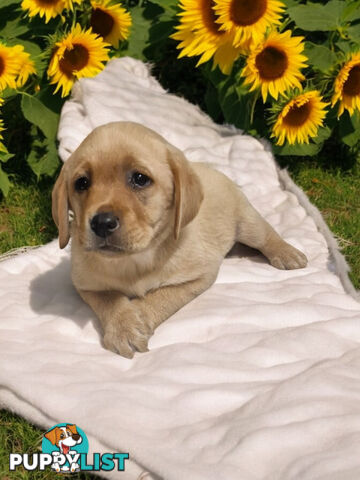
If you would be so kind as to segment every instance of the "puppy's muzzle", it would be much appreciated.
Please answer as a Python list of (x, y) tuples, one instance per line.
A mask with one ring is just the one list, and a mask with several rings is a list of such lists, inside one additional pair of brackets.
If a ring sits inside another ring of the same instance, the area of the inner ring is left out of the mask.
[(105, 212), (94, 215), (90, 222), (90, 226), (93, 232), (98, 236), (102, 238), (106, 238), (119, 228), (120, 224), (119, 223), (119, 219), (111, 212)]

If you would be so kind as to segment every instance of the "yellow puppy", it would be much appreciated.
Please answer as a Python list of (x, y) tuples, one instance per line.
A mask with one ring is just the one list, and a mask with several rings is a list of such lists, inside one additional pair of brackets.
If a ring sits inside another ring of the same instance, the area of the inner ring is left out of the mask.
[[(53, 191), (53, 218), (58, 227), (60, 247), (64, 248), (72, 236), (72, 280), (81, 297), (88, 303), (97, 315), (103, 327), (105, 347), (131, 359), (135, 351), (146, 352), (148, 341), (156, 327), (184, 305), (208, 288), (215, 281), (222, 259), (237, 241), (261, 251), (275, 268), (292, 269), (305, 267), (307, 262), (305, 255), (285, 242), (249, 203), (236, 184), (222, 174), (201, 163), (189, 163), (181, 152), (153, 131), (136, 123), (115, 122), (97, 128), (87, 137), (64, 165)], [(74, 220), (69, 225), (68, 216), (69, 208), (74, 212)]]

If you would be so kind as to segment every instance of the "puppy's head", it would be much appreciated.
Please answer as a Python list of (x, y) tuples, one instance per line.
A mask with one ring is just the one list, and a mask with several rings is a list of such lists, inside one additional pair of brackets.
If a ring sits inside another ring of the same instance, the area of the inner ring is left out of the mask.
[(51, 430), (45, 433), (44, 436), (54, 445), (61, 446), (65, 445), (66, 446), (73, 446), (82, 441), (82, 437), (78, 433), (75, 425), (68, 424), (64, 427), (55, 427)]
[(70, 236), (68, 213), (69, 208), (75, 213), (71, 230), (73, 235), (77, 235), (80, 245), (87, 250), (105, 253), (133, 253), (143, 251), (171, 231), (177, 239), (181, 230), (197, 215), (203, 196), (200, 181), (182, 153), (150, 129), (135, 123), (125, 122), (115, 122), (96, 128), (82, 143), (64, 165), (55, 185), (52, 196), (53, 201), (52, 210), (54, 220), (58, 227), (60, 248), (64, 248), (68, 243)]

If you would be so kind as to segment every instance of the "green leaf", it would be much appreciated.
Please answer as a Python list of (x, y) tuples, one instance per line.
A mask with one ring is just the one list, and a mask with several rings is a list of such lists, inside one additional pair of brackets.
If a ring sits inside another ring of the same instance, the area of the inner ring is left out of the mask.
[(345, 5), (345, 2), (338, 0), (332, 0), (325, 5), (320, 5), (316, 3), (308, 3), (305, 5), (300, 5), (289, 8), (287, 12), (290, 17), (296, 24), (300, 28), (306, 31), (335, 31), (340, 25), (341, 15)]
[(22, 0), (1, 0), (0, 7), (0, 9), (10, 6), (15, 5), (19, 5)]
[(11, 182), (10, 182), (7, 174), (2, 170), (1, 165), (0, 166), (0, 191), (4, 194), (2, 195), (7, 196), (11, 185)]
[(282, 146), (274, 146), (274, 151), (275, 155), (286, 156), (313, 156), (320, 152), (321, 148), (322, 150), (323, 143), (315, 144), (317, 143), (311, 143), (307, 144), (298, 144), (292, 145), (286, 144)]
[(49, 109), (56, 114), (59, 115), (63, 106), (66, 100), (59, 95), (54, 95), (54, 91), (55, 87), (54, 85), (47, 85), (42, 87), (40, 91), (36, 94), (36, 98)]
[(178, 11), (178, 0), (151, 0), (151, 3), (156, 4), (162, 8), (167, 14), (172, 15)]
[(346, 112), (340, 117), (339, 124), (339, 131), (340, 137), (342, 142), (351, 147), (357, 145), (360, 141), (360, 114), (356, 112), (356, 113), (351, 116)]
[(308, 58), (310, 62), (314, 69), (319, 70), (323, 72), (327, 72), (333, 67), (337, 60), (336, 54), (326, 47), (322, 45), (317, 45), (311, 42), (306, 42), (304, 53)]
[(149, 31), (149, 45), (145, 48), (143, 52), (146, 58), (147, 59), (153, 62), (161, 62), (164, 57), (164, 51), (166, 51), (167, 44), (169, 41), (169, 37), (174, 30), (174, 21), (159, 21), (152, 25)]
[(341, 39), (336, 42), (336, 45), (342, 52), (347, 53), (351, 52), (352, 50), (352, 44), (348, 41), (350, 40), (343, 40)]
[(209, 82), (207, 88), (204, 99), (205, 101), (207, 111), (212, 118), (216, 121), (220, 120), (221, 114), (221, 110), (218, 98), (218, 93), (215, 87)]
[(312, 141), (317, 144), (321, 144), (331, 136), (332, 130), (332, 129), (327, 126), (319, 127), (317, 136), (314, 138), (312, 138)]
[(313, 156), (320, 152), (324, 144), (324, 141), (328, 139), (333, 131), (327, 126), (319, 127), (318, 133), (316, 137), (311, 139), (311, 142), (308, 144), (296, 144), (294, 145), (286, 144), (282, 146), (274, 146), (274, 153), (281, 156), (285, 155), (294, 156)]
[(20, 18), (15, 18), (17, 19), (7, 21), (5, 25), (1, 30), (0, 33), (0, 37), (1, 37), (7, 40), (20, 36), (29, 31), (29, 27), (27, 23), (24, 23), (22, 19)]
[(55, 140), (56, 136), (59, 118), (59, 115), (55, 113), (44, 105), (39, 99), (34, 96), (23, 95), (21, 101), (21, 107), (25, 118), (30, 122), (38, 127), (44, 134), (49, 140)]
[(7, 87), (2, 91), (1, 92), (1, 98), (4, 99), (4, 100), (17, 95), (17, 93), (14, 89)]
[(360, 42), (360, 24), (358, 24), (356, 25), (351, 26), (347, 29), (347, 33), (350, 39), (351, 40), (359, 44)]
[(298, 5), (298, 1), (296, 0), (283, 0), (284, 5), (285, 4), (287, 8), (292, 8), (290, 7), (296, 6)]
[(144, 2), (141, 7), (139, 5), (129, 9), (132, 17), (132, 25), (129, 39), (121, 50), (121, 55), (128, 55), (143, 60), (150, 59), (153, 61), (159, 61), (162, 57), (165, 45), (169, 38), (169, 36), (173, 31), (174, 24), (177, 5), (177, 0), (156, 0)]
[(0, 151), (0, 162), (5, 163), (10, 159), (14, 157), (14, 154), (10, 153), (7, 151)]
[(52, 176), (54, 175), (59, 165), (59, 160), (55, 143), (54, 141), (49, 141), (46, 139), (43, 141), (37, 140), (33, 142), (32, 149), (28, 157), (27, 161), (29, 165), (33, 171), (36, 175), (38, 179), (43, 175)]
[(121, 54), (130, 56), (142, 60), (146, 60), (143, 52), (149, 42), (149, 30), (152, 24), (152, 20), (144, 17), (144, 9), (139, 6), (130, 9), (132, 20), (132, 24), (129, 38), (127, 42), (127, 48), (121, 50)]
[(342, 13), (342, 20), (350, 22), (360, 20), (360, 1), (358, 0), (357, 1), (351, 0), (350, 2), (346, 2), (347, 4)]
[(226, 122), (232, 124), (241, 129), (248, 130), (250, 126), (250, 113), (251, 105), (255, 94), (249, 94), (247, 88), (242, 85), (237, 85), (231, 75), (224, 81), (219, 83), (218, 88), (218, 99)]

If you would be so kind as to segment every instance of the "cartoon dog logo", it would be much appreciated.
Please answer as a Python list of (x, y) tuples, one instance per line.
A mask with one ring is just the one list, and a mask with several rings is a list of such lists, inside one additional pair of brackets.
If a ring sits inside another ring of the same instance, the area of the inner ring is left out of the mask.
[[(51, 468), (57, 472), (64, 472), (69, 471), (74, 472), (81, 470), (76, 460), (70, 462), (69, 459), (77, 458), (79, 457), (78, 452), (71, 448), (83, 442), (82, 436), (78, 433), (76, 425), (72, 424), (67, 424), (64, 426), (56, 426), (44, 434), (44, 437), (48, 439), (51, 443), (53, 445), (57, 447), (59, 451), (53, 451), (52, 454), (54, 458)], [(65, 462), (60, 462), (60, 455), (64, 455), (70, 464), (70, 466), (62, 464)]]

